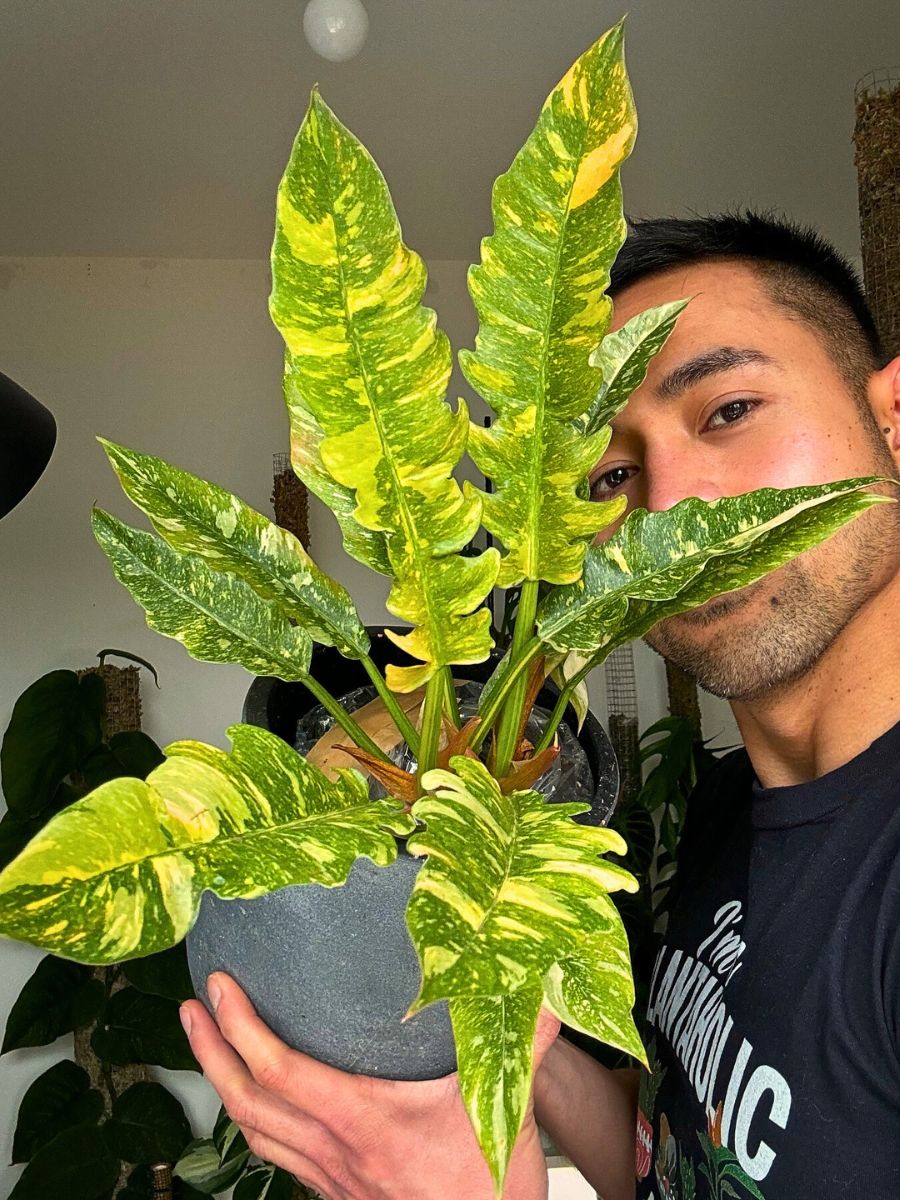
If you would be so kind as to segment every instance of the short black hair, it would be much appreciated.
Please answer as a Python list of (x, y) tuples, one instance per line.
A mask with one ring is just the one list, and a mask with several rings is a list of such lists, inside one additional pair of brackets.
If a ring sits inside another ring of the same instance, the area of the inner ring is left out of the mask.
[(882, 365), (883, 355), (878, 333), (857, 274), (850, 262), (814, 229), (774, 213), (745, 210), (705, 216), (629, 219), (627, 237), (611, 271), (611, 295), (649, 276), (681, 266), (718, 260), (743, 262), (760, 277), (771, 299), (814, 328), (847, 382), (857, 396), (864, 392), (870, 372)]

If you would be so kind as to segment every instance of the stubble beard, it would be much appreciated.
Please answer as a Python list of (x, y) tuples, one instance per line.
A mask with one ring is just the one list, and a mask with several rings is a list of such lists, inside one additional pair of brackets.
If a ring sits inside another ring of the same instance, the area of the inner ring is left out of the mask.
[(808, 673), (866, 602), (888, 581), (884, 564), (896, 559), (900, 528), (900, 504), (878, 506), (839, 531), (823, 545), (816, 547), (749, 587), (718, 597), (696, 610), (661, 621), (644, 639), (654, 650), (695, 678), (699, 686), (713, 695), (730, 700), (751, 701), (791, 685)]

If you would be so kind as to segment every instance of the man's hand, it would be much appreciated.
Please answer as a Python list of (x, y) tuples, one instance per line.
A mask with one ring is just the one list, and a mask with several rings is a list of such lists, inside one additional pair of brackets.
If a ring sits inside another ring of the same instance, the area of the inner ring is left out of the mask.
[[(215, 1022), (200, 1001), (186, 1002), (181, 1011), (193, 1051), (232, 1118), (242, 1130), (253, 1153), (285, 1169), (330, 1200), (446, 1200), (447, 1196), (464, 1196), (469, 1200), (493, 1200), (493, 1184), (462, 1103), (456, 1074), (423, 1082), (390, 1081), (342, 1072), (288, 1047), (259, 1019), (241, 988), (224, 973), (211, 974), (207, 990), (215, 1009)], [(549, 1183), (531, 1103), (511, 1161), (503, 1194), (505, 1200), (545, 1200)], [(559, 1032), (559, 1022), (543, 1009), (534, 1042), (537, 1065)]]

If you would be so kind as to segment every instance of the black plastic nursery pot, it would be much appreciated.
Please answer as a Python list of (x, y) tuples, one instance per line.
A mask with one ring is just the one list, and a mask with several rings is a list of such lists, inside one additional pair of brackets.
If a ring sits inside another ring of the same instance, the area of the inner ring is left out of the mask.
[[(252, 900), (222, 900), (209, 891), (203, 894), (198, 920), (186, 943), (196, 994), (206, 1001), (206, 978), (214, 970), (225, 970), (243, 987), (262, 1019), (288, 1044), (340, 1069), (384, 1078), (414, 1080), (440, 1077), (456, 1069), (456, 1058), (447, 1004), (436, 1002), (405, 1023), (401, 1020), (420, 987), (419, 963), (403, 917), (422, 859), (410, 856), (401, 841), (396, 862), (382, 869), (367, 858), (357, 859), (344, 886), (329, 888), (318, 885), (291, 886)], [(294, 746), (298, 722), (319, 703), (303, 685), (260, 676), (250, 687), (244, 705), (243, 721), (267, 728)], [(614, 807), (620, 779), (610, 741), (599, 722), (589, 713), (576, 737), (586, 759), (592, 780), (591, 810), (574, 819), (591, 824), (606, 823)], [(312, 672), (339, 699), (371, 683), (363, 667), (328, 647), (315, 647)], [(382, 670), (389, 661), (401, 666), (413, 662), (378, 629), (370, 629), (372, 659)], [(485, 663), (454, 668), (455, 679), (485, 682), (497, 659)], [(537, 697), (537, 707), (552, 710), (558, 693), (549, 683)], [(564, 719), (574, 735), (578, 723), (570, 707)]]

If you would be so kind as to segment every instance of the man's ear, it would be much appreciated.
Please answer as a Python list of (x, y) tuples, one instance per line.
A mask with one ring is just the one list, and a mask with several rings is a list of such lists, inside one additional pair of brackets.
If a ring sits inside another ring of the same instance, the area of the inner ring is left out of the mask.
[(870, 399), (875, 417), (889, 448), (895, 456), (900, 455), (900, 354), (885, 366), (872, 374), (870, 380), (869, 389)]

